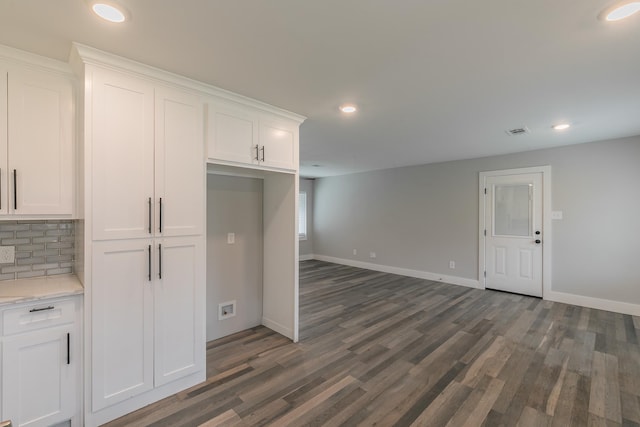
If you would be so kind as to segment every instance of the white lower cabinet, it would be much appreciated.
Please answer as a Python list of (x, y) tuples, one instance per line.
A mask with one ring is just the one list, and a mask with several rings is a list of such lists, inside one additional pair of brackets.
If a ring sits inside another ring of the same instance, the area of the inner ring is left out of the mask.
[(92, 410), (96, 411), (149, 390), (153, 389), (153, 310), (151, 272), (151, 239), (101, 242), (93, 244), (93, 271), (91, 312), (92, 316), (91, 344)]
[(117, 241), (94, 242), (93, 249), (92, 344), (92, 411), (98, 411), (173, 381), (203, 370), (205, 352), (204, 323), (204, 254), (202, 237), (177, 237), (157, 239), (137, 239)]
[(27, 426), (31, 427), (48, 426), (70, 420), (75, 426), (80, 406), (78, 402), (79, 398), (78, 382), (80, 377), (80, 333), (77, 322), (78, 298), (47, 300), (34, 304), (27, 304), (2, 310), (3, 325), (2, 352), (2, 419), (12, 420), (14, 426)]
[(155, 348), (154, 371), (154, 383), (156, 387), (197, 372), (205, 366), (205, 291), (206, 275), (204, 241), (201, 237), (176, 237), (156, 240), (158, 266), (154, 284), (154, 344)]

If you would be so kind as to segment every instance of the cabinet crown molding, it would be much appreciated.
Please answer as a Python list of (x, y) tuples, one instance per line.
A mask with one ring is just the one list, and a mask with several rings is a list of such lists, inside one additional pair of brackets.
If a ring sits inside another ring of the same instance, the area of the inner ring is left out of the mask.
[(234, 102), (281, 116), (300, 124), (305, 121), (306, 117), (239, 94), (208, 84), (126, 58), (75, 42), (73, 42), (69, 60), (77, 74), (81, 74), (83, 64), (93, 65), (112, 69), (118, 71), (137, 75), (141, 77), (155, 79), (159, 84), (167, 83), (207, 95)]
[(68, 63), (45, 57), (32, 53), (3, 45), (0, 45), (0, 61), (6, 61), (16, 63), (22, 66), (24, 66), (50, 72), (55, 72), (71, 76), (73, 75), (72, 70)]

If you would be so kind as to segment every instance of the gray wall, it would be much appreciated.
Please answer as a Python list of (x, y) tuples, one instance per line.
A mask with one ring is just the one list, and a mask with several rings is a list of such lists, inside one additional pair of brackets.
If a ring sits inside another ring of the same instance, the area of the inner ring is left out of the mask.
[[(259, 179), (232, 177), (217, 175), (208, 175), (207, 182), (207, 340), (211, 340), (253, 327), (261, 324), (263, 299), (262, 284), (263, 268), (263, 182)], [(236, 316), (224, 320), (218, 321), (218, 304), (236, 299), (237, 305)], [(235, 244), (227, 244), (227, 233), (235, 233)]]
[[(314, 250), (316, 254), (473, 279), (478, 279), (478, 172), (485, 171), (547, 165), (552, 167), (552, 209), (564, 211), (564, 219), (552, 221), (552, 290), (591, 297), (639, 304), (640, 297), (640, 137), (623, 139), (485, 158), (392, 169), (315, 180)], [(456, 270), (448, 269), (448, 260), (456, 260)], [(376, 252), (377, 259), (368, 258), (371, 251)], [(358, 256), (351, 255), (354, 248), (358, 250)]]
[(299, 255), (310, 255), (314, 254), (314, 248), (313, 244), (314, 236), (313, 228), (314, 220), (314, 180), (310, 179), (300, 178), (299, 187), (299, 191), (305, 191), (307, 194), (307, 240), (299, 240)]

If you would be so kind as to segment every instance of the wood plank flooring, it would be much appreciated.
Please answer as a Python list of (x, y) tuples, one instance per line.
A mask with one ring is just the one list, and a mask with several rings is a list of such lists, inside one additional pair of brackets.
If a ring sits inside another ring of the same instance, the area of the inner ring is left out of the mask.
[(484, 291), (316, 261), (303, 261), (300, 267), (300, 343), (296, 344), (262, 326), (208, 343), (208, 381), (112, 422), (108, 426), (358, 426), (640, 426), (640, 318), (492, 291)]

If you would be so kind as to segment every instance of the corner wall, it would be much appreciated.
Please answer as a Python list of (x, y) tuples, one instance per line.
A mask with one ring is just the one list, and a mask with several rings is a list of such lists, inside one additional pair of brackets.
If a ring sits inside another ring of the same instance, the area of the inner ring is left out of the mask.
[[(552, 211), (563, 211), (564, 219), (552, 221), (552, 289), (556, 298), (585, 305), (605, 299), (633, 306), (631, 312), (640, 305), (640, 271), (637, 267), (640, 253), (640, 136), (622, 139), (484, 158), (391, 169), (318, 179), (315, 183), (314, 252), (321, 258), (342, 260), (363, 266), (367, 263), (393, 269), (453, 277), (463, 283), (478, 280), (478, 172), (546, 165), (552, 166)], [(456, 270), (448, 269), (449, 260), (455, 260)], [(376, 258), (370, 258), (370, 252), (375, 252)]]

